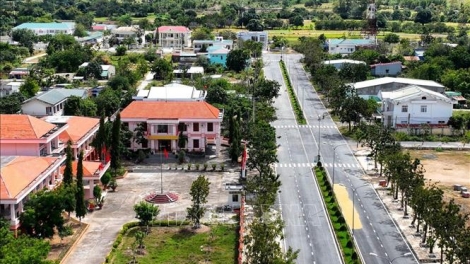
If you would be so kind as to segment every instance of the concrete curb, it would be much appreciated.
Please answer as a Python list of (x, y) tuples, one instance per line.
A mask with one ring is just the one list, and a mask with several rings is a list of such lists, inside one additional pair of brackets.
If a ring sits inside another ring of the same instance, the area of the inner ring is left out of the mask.
[(74, 251), (78, 243), (79, 242), (80, 242), (82, 238), (87, 231), (89, 227), (89, 224), (83, 223), (83, 222), (80, 224), (85, 225), (86, 225), (82, 232), (79, 236), (74, 242), (72, 246), (68, 249), (67, 253), (66, 253), (60, 262), (60, 264), (64, 264), (65, 262), (68, 258), (71, 253), (72, 252)]

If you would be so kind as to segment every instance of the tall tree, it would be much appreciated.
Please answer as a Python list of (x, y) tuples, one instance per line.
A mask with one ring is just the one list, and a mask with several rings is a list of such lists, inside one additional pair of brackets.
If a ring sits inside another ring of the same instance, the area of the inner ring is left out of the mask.
[(207, 203), (207, 197), (209, 194), (210, 187), (210, 183), (208, 179), (204, 175), (200, 175), (192, 184), (190, 190), (190, 194), (192, 203), (191, 207), (187, 208), (187, 214), (188, 212), (187, 218), (193, 221), (195, 229), (200, 227), (200, 219), (204, 216), (206, 209), (204, 208), (204, 204)]
[(160, 212), (159, 207), (145, 201), (142, 201), (134, 205), (134, 210), (136, 214), (136, 218), (140, 220), (140, 225), (143, 226), (148, 226), (151, 221), (158, 216), (159, 212)]
[(85, 216), (87, 212), (86, 209), (84, 193), (83, 178), (83, 151), (81, 151), (79, 155), (78, 163), (77, 165), (76, 186), (75, 198), (76, 204), (75, 208), (76, 216), (76, 217), (80, 218), (79, 219), (81, 223), (81, 219)]
[(232, 163), (236, 163), (241, 152), (241, 143), (240, 122), (240, 114), (238, 111), (237, 115), (230, 117), (229, 118), (233, 119), (229, 128), (232, 132), (231, 134), (232, 138), (230, 138), (230, 146), (229, 153)]
[(262, 264), (294, 264), (299, 252), (298, 250), (294, 251), (289, 247), (285, 253), (283, 253), (278, 239), (282, 239), (282, 234), (283, 224), (282, 220), (278, 218), (274, 220), (264, 221), (264, 218), (254, 218), (249, 227), (250, 232), (245, 236), (244, 241), (246, 248), (246, 252), (247, 263)]
[(106, 144), (108, 136), (108, 131), (107, 126), (105, 122), (105, 116), (103, 111), (100, 118), (99, 128), (95, 138), (94, 138), (92, 142), (92, 146), (97, 150), (100, 156), (100, 160), (103, 161), (104, 159), (104, 154), (103, 152), (106, 147)]
[(144, 148), (146, 148), (148, 143), (148, 139), (145, 136), (146, 131), (147, 133), (147, 123), (145, 122), (139, 122), (134, 130), (134, 142), (141, 145)]
[(67, 143), (66, 152), (66, 156), (65, 167), (63, 177), (63, 184), (66, 186), (71, 186), (73, 183), (73, 164), (72, 166), (73, 159), (72, 146), (71, 148), (72, 142), (69, 140)]
[(226, 62), (226, 66), (228, 70), (232, 70), (236, 72), (240, 72), (245, 69), (248, 65), (250, 56), (250, 52), (246, 50), (240, 49), (235, 49), (233, 50), (232, 50), (228, 53)]
[(115, 175), (117, 171), (121, 166), (121, 143), (122, 145), (121, 138), (121, 124), (120, 113), (118, 112), (114, 121), (113, 122), (111, 138), (112, 138), (111, 143), (111, 162), (110, 166), (114, 171)]

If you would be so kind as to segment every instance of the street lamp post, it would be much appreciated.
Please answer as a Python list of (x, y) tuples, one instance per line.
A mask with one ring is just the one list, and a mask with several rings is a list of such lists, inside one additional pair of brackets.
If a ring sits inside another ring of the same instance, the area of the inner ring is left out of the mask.
[(283, 61), (283, 54), (284, 46), (282, 46), (281, 49), (281, 57), (280, 61)]
[(335, 176), (335, 166), (336, 154), (335, 152), (338, 147), (346, 145), (348, 143), (344, 143), (337, 145), (334, 147), (333, 156), (333, 169), (332, 180), (332, 184), (333, 194), (334, 192)]
[(399, 258), (407, 257), (412, 255), (412, 253), (410, 252), (408, 252), (400, 256), (398, 256), (394, 258), (391, 260), (387, 257), (379, 256), (378, 254), (371, 252), (370, 255), (373, 256), (380, 258), (388, 259), (389, 260), (389, 264), (390, 264), (394, 263), (392, 262)]
[(325, 117), (327, 113), (323, 113), (322, 115), (318, 115), (318, 121), (319, 121), (318, 125), (319, 129), (318, 134), (319, 135), (318, 138), (318, 147), (317, 162), (320, 162), (321, 157), (320, 153), (321, 147), (321, 125), (320, 127), (321, 122)]

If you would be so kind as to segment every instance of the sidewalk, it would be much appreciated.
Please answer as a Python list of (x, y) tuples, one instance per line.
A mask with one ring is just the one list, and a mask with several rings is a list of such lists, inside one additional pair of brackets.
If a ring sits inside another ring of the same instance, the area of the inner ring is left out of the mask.
[(424, 142), (416, 141), (401, 141), (400, 144), (403, 148), (408, 149), (436, 149), (438, 148), (452, 150), (470, 150), (470, 144), (465, 144), (461, 142), (446, 142), (448, 143), (440, 142), (432, 142), (422, 141)]
[(155, 75), (151, 72), (147, 72), (144, 77), (144, 78), (138, 86), (137, 88), (137, 92), (141, 90), (145, 89), (145, 88), (148, 84), (152, 82), (153, 78), (153, 75)]

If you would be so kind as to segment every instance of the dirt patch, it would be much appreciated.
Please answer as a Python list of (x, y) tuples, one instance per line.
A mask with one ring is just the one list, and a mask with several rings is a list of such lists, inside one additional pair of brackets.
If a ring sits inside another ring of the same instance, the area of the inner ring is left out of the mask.
[(410, 155), (414, 158), (420, 159), (426, 171), (424, 174), (425, 178), (437, 183), (444, 191), (445, 198), (446, 200), (455, 199), (456, 203), (462, 205), (462, 210), (465, 212), (470, 213), (470, 199), (461, 197), (459, 192), (453, 191), (453, 185), (458, 184), (462, 185), (470, 189), (470, 152), (454, 151), (444, 151), (440, 152), (432, 150), (409, 150)]
[(182, 229), (180, 232), (194, 233), (197, 234), (202, 233), (206, 233), (210, 231), (211, 230), (210, 227), (209, 227), (205, 225), (200, 225), (200, 227), (196, 229), (192, 227), (187, 227)]
[(360, 220), (360, 215), (358, 214), (356, 209), (354, 209), (354, 213), (352, 213), (353, 203), (352, 199), (349, 196), (346, 187), (338, 184), (335, 184), (335, 193), (338, 203), (341, 208), (342, 213), (343, 211), (343, 216), (348, 226), (352, 228), (353, 224), (353, 215), (354, 217), (354, 229), (361, 229), (362, 227), (361, 218)]
[(71, 226), (72, 228), (73, 234), (62, 239), (61, 239), (59, 235), (55, 234), (49, 241), (51, 248), (47, 258), (47, 260), (57, 260), (61, 261), (63, 257), (67, 254), (67, 252), (73, 245), (76, 240), (81, 234), (85, 229), (87, 225), (83, 223), (83, 225), (73, 219), (67, 220), (66, 218), (65, 222), (65, 226)]

